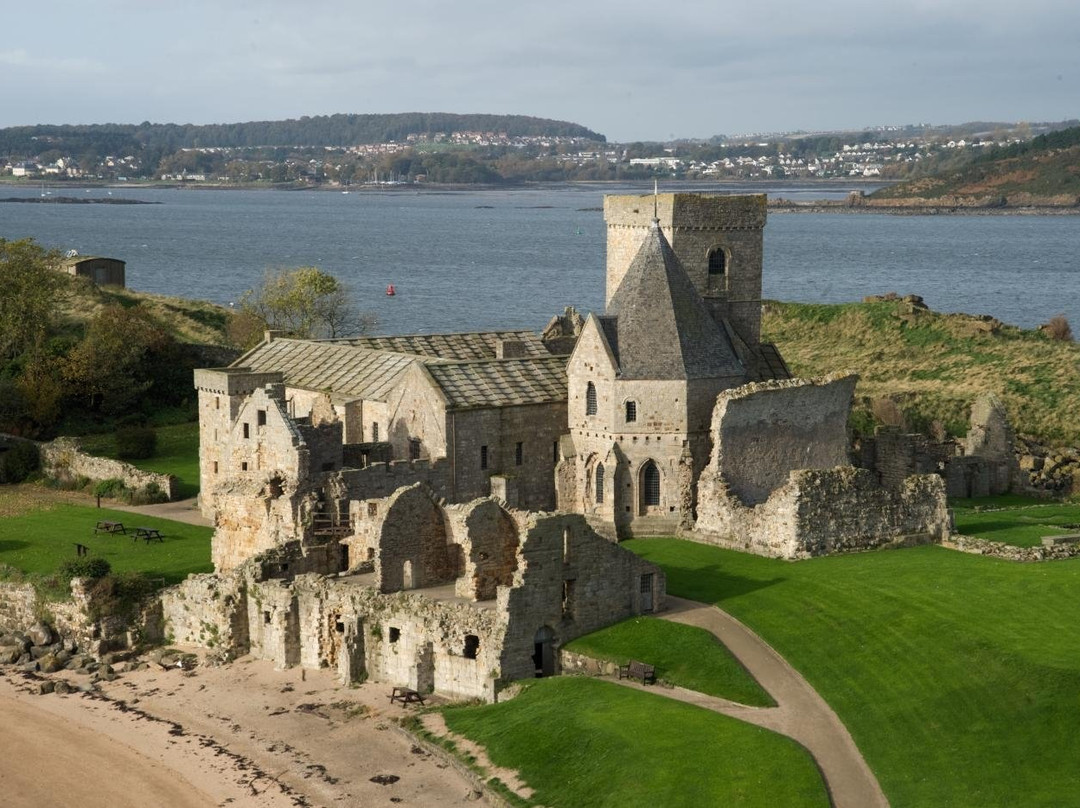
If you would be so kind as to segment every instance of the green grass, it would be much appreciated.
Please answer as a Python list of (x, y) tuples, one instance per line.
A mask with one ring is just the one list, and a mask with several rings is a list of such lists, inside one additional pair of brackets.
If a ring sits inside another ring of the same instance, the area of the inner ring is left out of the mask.
[(576, 639), (563, 648), (595, 658), (624, 664), (633, 658), (655, 666), (657, 678), (685, 688), (752, 706), (775, 706), (775, 702), (757, 683), (716, 637), (704, 629), (649, 617), (637, 617)]
[[(62, 562), (76, 558), (75, 543), (89, 547), (90, 555), (107, 559), (114, 572), (140, 571), (152, 578), (163, 578), (166, 584), (178, 583), (191, 573), (212, 571), (210, 544), (212, 529), (134, 513), (65, 503), (35, 508), (0, 518), (0, 563), (34, 576), (52, 575)], [(129, 528), (136, 526), (154, 527), (162, 531), (164, 543), (134, 542), (131, 537), (120, 534), (94, 534), (93, 529), (98, 520), (119, 521)]]
[(562, 808), (622, 808), (626, 806), (662, 806), (666, 808), (701, 808), (705, 806), (826, 806), (830, 803), (815, 764), (803, 748), (782, 736), (697, 707), (585, 677), (565, 677), (532, 681), (518, 697), (500, 704), (446, 709), (444, 713), (449, 728), (485, 746), (492, 761), (499, 766), (515, 769), (534, 791), (533, 804)]
[(956, 531), (961, 534), (1023, 547), (1040, 546), (1042, 537), (1080, 531), (1080, 503), (1052, 503), (1027, 497), (1012, 496), (970, 500), (957, 500), (950, 503), (954, 512)]
[[(157, 447), (154, 457), (143, 460), (127, 461), (138, 468), (158, 473), (175, 475), (179, 480), (179, 498), (184, 499), (196, 496), (199, 490), (199, 435), (197, 422), (156, 427)], [(116, 458), (115, 438), (113, 433), (80, 436), (79, 441), (86, 453), (98, 456)]]
[(1080, 623), (1076, 597), (1080, 589), (1080, 560), (1019, 564), (931, 547), (831, 557), (788, 563), (676, 540), (633, 540), (623, 545), (665, 568), (669, 593), (718, 604), (754, 629), (810, 681), (844, 721), (894, 806), (1058, 806), (1078, 804), (1080, 746)]

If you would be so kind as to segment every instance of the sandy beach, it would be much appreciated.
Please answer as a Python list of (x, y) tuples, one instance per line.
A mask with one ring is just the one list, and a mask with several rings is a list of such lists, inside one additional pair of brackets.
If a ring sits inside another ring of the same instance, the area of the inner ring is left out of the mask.
[[(199, 808), (210, 806), (414, 806), (418, 808), (491, 805), (453, 765), (412, 742), (392, 721), (412, 709), (389, 704), (387, 686), (369, 684), (343, 688), (328, 671), (275, 670), (267, 662), (242, 659), (224, 667), (198, 667), (192, 671), (154, 669), (124, 673), (115, 682), (101, 683), (101, 692), (37, 695), (39, 681), (9, 668), (0, 672), (0, 793), (9, 808), (62, 804), (75, 800), (84, 808), (154, 805)], [(87, 677), (69, 676), (72, 683), (85, 682)]]

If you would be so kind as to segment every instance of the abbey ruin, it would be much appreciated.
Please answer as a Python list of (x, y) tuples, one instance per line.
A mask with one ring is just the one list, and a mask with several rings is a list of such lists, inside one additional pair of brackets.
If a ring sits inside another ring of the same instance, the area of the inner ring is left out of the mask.
[(949, 534), (945, 479), (938, 467), (853, 463), (847, 423), (856, 378), (793, 379), (776, 346), (760, 341), (765, 196), (661, 195), (606, 197), (608, 238), (606, 311), (583, 317), (569, 308), (543, 330), (299, 340), (272, 334), (230, 367), (197, 371), (201, 444), (201, 508), (214, 522), (214, 575), (193, 577), (163, 597), (162, 630), (177, 640), (270, 658), (278, 664), (336, 668), (344, 681), (366, 677), (446, 694), (494, 699), (502, 683), (557, 671), (561, 644), (624, 618), (664, 608), (663, 572), (618, 546), (621, 538), (670, 535), (782, 558), (941, 540)]

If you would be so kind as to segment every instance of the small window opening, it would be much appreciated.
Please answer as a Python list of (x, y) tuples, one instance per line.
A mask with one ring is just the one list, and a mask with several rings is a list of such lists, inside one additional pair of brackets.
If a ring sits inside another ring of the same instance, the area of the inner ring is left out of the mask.
[(388, 635), (390, 643), (395, 643), (399, 641), (400, 637), (400, 629), (396, 627), (390, 627)]
[(248, 439), (250, 436), (250, 432), (249, 423), (244, 422), (242, 426), (243, 438)]
[(261, 409), (257, 411), (257, 426), (265, 426), (267, 421), (267, 417), (266, 410)]
[(344, 623), (338, 620), (335, 624), (335, 628), (336, 632), (340, 633), (344, 633), (345, 629)]
[(369, 502), (367, 505), (367, 513), (368, 517), (376, 517), (378, 510), (378, 505), (374, 502)]
[(515, 446), (515, 465), (519, 466), (523, 464), (523, 442), (517, 442)]
[(375, 549), (371, 547), (367, 548), (366, 557), (369, 561), (374, 559), (375, 555)]
[(575, 587), (576, 581), (572, 579), (564, 580), (562, 599), (562, 614), (564, 619), (573, 619), (574, 615), (574, 603)]
[(213, 472), (215, 475), (218, 474), (218, 461), (213, 461)]
[(216, 396), (215, 399), (215, 409), (220, 409), (220, 397)]
[(595, 502), (598, 504), (603, 504), (604, 500), (604, 488), (605, 470), (602, 463), (598, 463), (595, 472)]
[(372, 442), (379, 442), (379, 426), (378, 422), (372, 422)]
[(564, 527), (563, 534), (563, 548), (562, 557), (564, 562), (570, 561), (571, 551), (571, 531), (569, 527)]
[(271, 622), (271, 611), (263, 611), (263, 621), (265, 625), (269, 625)]
[(478, 636), (469, 634), (465, 636), (465, 641), (464, 645), (463, 656), (468, 659), (476, 659), (477, 657), (480, 642)]
[(636, 401), (627, 401), (625, 404), (625, 419), (627, 423), (636, 422), (637, 416)]
[(421, 455), (421, 442), (417, 439), (409, 439), (409, 456), (411, 460), (419, 460)]
[(590, 381), (587, 386), (586, 395), (586, 415), (595, 415), (597, 412), (597, 400), (596, 389), (594, 383)]
[(554, 464), (558, 464), (559, 460), (559, 443), (557, 440), (552, 443), (552, 455)]
[(246, 462), (242, 462), (241, 465), (241, 471), (247, 471), (248, 469), (248, 463)]
[(485, 444), (480, 447), (480, 469), (488, 469), (488, 448)]

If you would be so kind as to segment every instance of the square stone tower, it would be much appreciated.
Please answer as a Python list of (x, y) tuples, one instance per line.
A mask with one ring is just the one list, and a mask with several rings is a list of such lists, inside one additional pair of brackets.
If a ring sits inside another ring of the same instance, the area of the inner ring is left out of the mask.
[(610, 303), (623, 278), (645, 239), (655, 215), (671, 248), (717, 323), (727, 322), (752, 352), (756, 353), (760, 342), (763, 230), (766, 220), (766, 198), (764, 194), (733, 196), (692, 193), (666, 193), (662, 194), (605, 196), (604, 209), (607, 232), (606, 305)]

